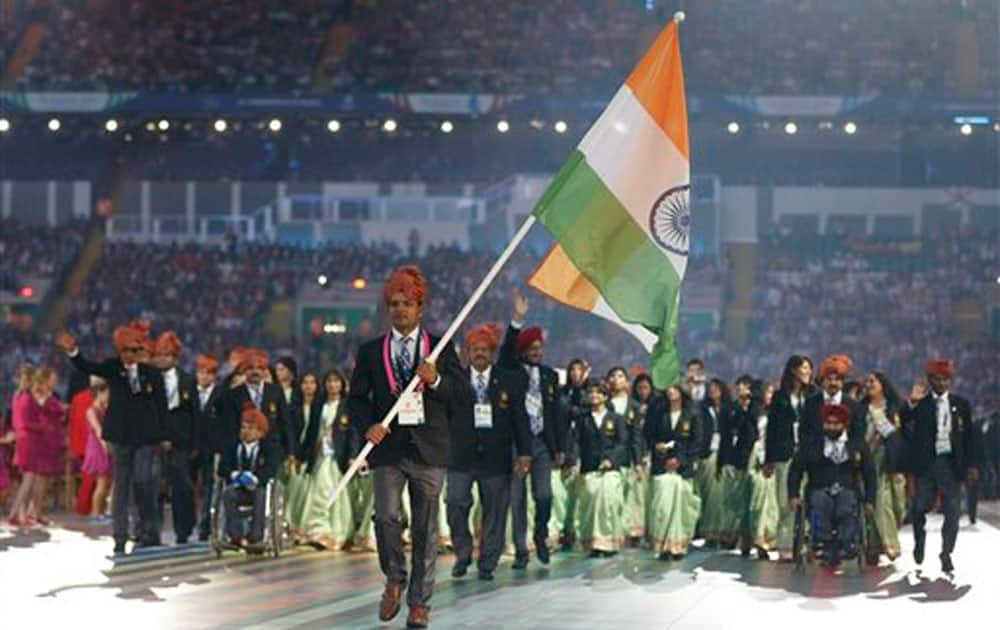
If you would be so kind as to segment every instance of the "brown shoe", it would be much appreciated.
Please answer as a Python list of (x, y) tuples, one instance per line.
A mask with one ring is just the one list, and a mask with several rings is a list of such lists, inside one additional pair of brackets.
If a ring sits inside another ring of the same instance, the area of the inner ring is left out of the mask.
[(407, 628), (424, 628), (428, 627), (429, 621), (429, 610), (426, 606), (420, 605), (415, 605), (411, 607), (407, 620)]
[(403, 585), (396, 583), (390, 583), (386, 585), (381, 599), (379, 611), (379, 619), (384, 622), (392, 620), (398, 613), (401, 607), (401, 600), (403, 592)]

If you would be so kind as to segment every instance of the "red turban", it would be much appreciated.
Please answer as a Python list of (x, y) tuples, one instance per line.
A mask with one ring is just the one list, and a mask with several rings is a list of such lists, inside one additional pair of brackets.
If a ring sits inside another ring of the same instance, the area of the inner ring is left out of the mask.
[(491, 323), (487, 323), (475, 327), (466, 333), (465, 342), (466, 348), (470, 348), (473, 345), (480, 344), (484, 344), (493, 349), (499, 348), (501, 341), (501, 332), (498, 325)]
[[(831, 423), (846, 426), (850, 421), (850, 411), (845, 405), (835, 404), (823, 405), (821, 412), (821, 418), (824, 423)], [(837, 422), (832, 422), (833, 419)]]
[(851, 359), (846, 355), (832, 355), (824, 359), (820, 367), (818, 377), (821, 382), (828, 374), (835, 373), (844, 378), (849, 374), (853, 366)]
[(931, 376), (935, 376), (945, 378), (952, 378), (954, 370), (953, 362), (950, 360), (935, 359), (927, 362), (926, 367), (926, 373)]
[(117, 352), (121, 352), (126, 347), (145, 346), (149, 329), (149, 324), (144, 320), (133, 320), (132, 322), (115, 328), (112, 335), (113, 344)]
[(211, 354), (199, 354), (196, 359), (196, 370), (203, 370), (214, 373), (217, 372), (219, 366), (219, 362), (215, 356)]
[(416, 266), (409, 265), (400, 267), (393, 271), (385, 283), (383, 290), (383, 299), (387, 305), (393, 295), (401, 292), (409, 299), (423, 305), (427, 292), (427, 284), (423, 275)]
[(544, 342), (544, 334), (542, 328), (537, 326), (532, 326), (521, 331), (517, 338), (515, 349), (518, 356), (522, 355), (534, 342)]
[(255, 425), (265, 436), (269, 431), (269, 423), (267, 417), (250, 402), (248, 400), (241, 413), (241, 423), (246, 422)]
[(181, 354), (182, 344), (180, 340), (173, 331), (165, 331), (156, 339), (155, 352), (158, 355), (171, 355), (178, 356)]

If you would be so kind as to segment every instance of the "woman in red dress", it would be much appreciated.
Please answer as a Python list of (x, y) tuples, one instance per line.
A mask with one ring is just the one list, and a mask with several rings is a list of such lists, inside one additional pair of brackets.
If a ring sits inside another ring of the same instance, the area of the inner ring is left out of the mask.
[(33, 474), (32, 499), (27, 514), (27, 518), (43, 525), (51, 524), (42, 514), (50, 478), (64, 473), (65, 469), (66, 438), (65, 427), (66, 407), (59, 401), (54, 392), (58, 377), (52, 368), (43, 368), (35, 372), (32, 395), (29, 399), (29, 410), (27, 418), (29, 426), (28, 452), (21, 470)]
[(21, 481), (9, 511), (9, 523), (15, 526), (24, 526), (34, 524), (26, 519), (31, 500), (35, 476), (25, 470), (25, 463), (31, 454), (29, 450), (32, 442), (30, 438), (34, 425), (29, 417), (31, 410), (30, 401), (32, 397), (31, 391), (35, 373), (34, 367), (29, 364), (20, 365), (17, 373), (18, 384), (11, 403), (11, 424), (15, 434), (15, 451), (13, 465), (21, 471)]

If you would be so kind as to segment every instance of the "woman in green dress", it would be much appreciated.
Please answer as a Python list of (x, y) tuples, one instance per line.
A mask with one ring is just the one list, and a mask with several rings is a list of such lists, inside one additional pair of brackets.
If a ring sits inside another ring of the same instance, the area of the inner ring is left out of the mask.
[(302, 375), (299, 385), (299, 395), (296, 399), (294, 406), (289, 407), (291, 419), (290, 425), (297, 432), (296, 439), (297, 446), (296, 461), (289, 471), (286, 483), (286, 515), (294, 541), (304, 540), (303, 519), (310, 477), (308, 468), (313, 456), (307, 445), (310, 428), (319, 422), (319, 413), (322, 407), (318, 394), (318, 378), (315, 373), (307, 372)]
[(357, 433), (353, 428), (347, 413), (346, 398), (346, 380), (338, 370), (332, 370), (324, 376), (324, 393), (319, 421), (315, 425), (315, 431), (310, 431), (307, 440), (311, 453), (311, 459), (309, 468), (310, 480), (304, 509), (303, 526), (309, 542), (318, 548), (336, 550), (344, 549), (350, 541), (355, 528), (350, 495), (345, 492), (331, 505), (329, 501), (330, 494), (340, 480), (350, 460), (358, 450)]
[(711, 547), (719, 544), (721, 536), (722, 491), (720, 467), (718, 460), (721, 437), (720, 430), (722, 421), (729, 413), (731, 401), (728, 387), (724, 381), (713, 377), (708, 386), (707, 399), (702, 409), (702, 435), (698, 466), (694, 480), (695, 489), (702, 502), (701, 516), (696, 534), (705, 539), (705, 545)]
[(625, 419), (628, 440), (627, 445), (630, 465), (623, 470), (625, 511), (624, 516), (624, 533), (631, 546), (637, 546), (645, 536), (646, 510), (649, 487), (648, 458), (642, 435), (644, 417), (640, 413), (640, 406), (630, 395), (630, 384), (625, 367), (615, 366), (610, 369), (606, 376), (607, 384), (611, 395), (609, 403), (614, 412)]
[(876, 473), (877, 487), (874, 511), (866, 516), (867, 547), (865, 551), (868, 564), (874, 566), (878, 564), (880, 555), (886, 555), (892, 562), (901, 555), (894, 491), (897, 460), (901, 439), (899, 409), (899, 397), (884, 373), (874, 371), (867, 376), (865, 383), (866, 395), (859, 405), (859, 412), (865, 414), (865, 440), (872, 455)]
[(603, 381), (592, 379), (586, 384), (586, 395), (591, 409), (577, 421), (581, 480), (577, 507), (579, 515), (579, 534), (581, 545), (596, 557), (613, 555), (620, 549), (624, 541), (624, 493), (622, 469), (628, 466), (628, 433), (624, 419), (608, 407), (609, 389)]
[(751, 543), (760, 559), (769, 559), (769, 551), (775, 547), (779, 517), (779, 507), (775, 475), (765, 473), (766, 454), (765, 450), (766, 434), (769, 417), (768, 413), (773, 399), (774, 387), (770, 384), (760, 384), (762, 402), (756, 407), (757, 437), (752, 448), (749, 473), (751, 492), (749, 513)]
[(720, 423), (719, 471), (722, 499), (719, 515), (719, 530), (720, 544), (727, 549), (735, 548), (738, 543), (745, 557), (750, 553), (749, 507), (750, 497), (749, 464), (752, 447), (757, 438), (757, 414), (752, 404), (751, 391), (753, 380), (749, 375), (741, 375), (736, 382), (737, 397)]
[[(661, 393), (656, 391), (649, 373), (641, 373), (633, 380), (631, 389), (634, 402), (638, 405), (638, 414), (640, 418), (641, 426), (645, 427), (648, 416), (649, 409), (652, 403), (663, 397)], [(653, 481), (650, 473), (647, 477), (644, 499), (644, 508), (645, 518), (644, 526), (647, 540), (651, 529), (651, 515), (650, 508), (652, 497), (652, 487)], [(693, 408), (689, 410), (694, 414), (698, 421), (698, 435), (701, 435), (701, 422), (700, 413), (695, 410), (689, 400), (688, 406)], [(695, 469), (694, 463), (697, 459), (697, 443), (694, 447), (695, 454), (689, 463), (692, 474)], [(649, 444), (644, 444), (645, 448), (649, 448)], [(647, 472), (651, 472), (651, 468), (647, 467)]]
[(655, 397), (650, 404), (644, 428), (644, 441), (648, 445), (651, 464), (651, 498), (649, 508), (649, 539), (660, 560), (680, 559), (685, 555), (694, 535), (700, 512), (701, 500), (694, 491), (692, 477), (701, 439), (701, 419), (690, 406), (690, 400), (678, 384), (667, 388), (665, 398)]

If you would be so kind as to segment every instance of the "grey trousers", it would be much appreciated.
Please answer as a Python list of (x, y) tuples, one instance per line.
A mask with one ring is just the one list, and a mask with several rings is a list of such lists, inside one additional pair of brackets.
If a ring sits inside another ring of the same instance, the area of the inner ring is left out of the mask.
[(473, 541), (468, 522), (472, 504), (472, 483), (477, 483), (482, 510), (482, 535), (480, 541), (478, 563), (479, 571), (492, 572), (496, 569), (504, 547), (507, 509), (509, 505), (510, 474), (487, 475), (483, 473), (449, 470), (446, 501), (448, 522), (457, 562), (470, 564), (473, 548)]
[(112, 498), (112, 516), (113, 536), (116, 544), (123, 544), (129, 539), (129, 517), (130, 497), (134, 496), (139, 519), (137, 532), (141, 541), (150, 544), (160, 544), (160, 521), (158, 505), (158, 492), (161, 474), (161, 459), (158, 445), (133, 446), (118, 444), (112, 444), (114, 479)]
[[(396, 465), (379, 466), (374, 469), (375, 531), (380, 567), (388, 582), (406, 585), (408, 580), (407, 602), (410, 607), (418, 604), (427, 606), (433, 593), (438, 545), (438, 518), (439, 502), (446, 472), (446, 468), (429, 466), (406, 459)], [(402, 539), (401, 497), (404, 486), (408, 486), (410, 499), (410, 526), (412, 549), (412, 570), (408, 577)]]
[[(537, 544), (548, 539), (548, 523), (550, 518), (553, 498), (551, 482), (552, 462), (548, 448), (541, 436), (532, 436), (532, 459), (530, 472), (532, 497), (535, 505), (533, 541)], [(511, 479), (511, 495), (512, 535), (517, 557), (521, 558), (529, 556), (526, 537), (527, 529), (526, 480), (513, 475)]]

